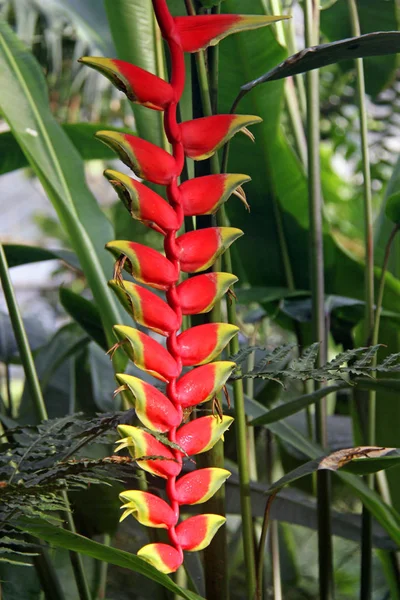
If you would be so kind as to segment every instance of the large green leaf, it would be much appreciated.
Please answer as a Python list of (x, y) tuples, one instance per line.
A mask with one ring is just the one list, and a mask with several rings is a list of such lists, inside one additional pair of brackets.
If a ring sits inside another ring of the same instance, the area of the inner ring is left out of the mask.
[(170, 578), (163, 574), (146, 562), (133, 554), (107, 546), (101, 544), (84, 537), (43, 521), (35, 521), (25, 520), (17, 526), (22, 530), (50, 543), (52, 546), (69, 549), (102, 561), (122, 567), (143, 575), (160, 584), (180, 597), (190, 600), (202, 600), (200, 596), (192, 592), (185, 590), (174, 583)]
[[(364, 0), (358, 4), (361, 34), (380, 31), (398, 31), (398, 5), (397, 0), (386, 0), (382, 1), (370, 0)], [(330, 41), (339, 40), (352, 36), (348, 3), (342, 1), (337, 3), (321, 13), (321, 30)], [(377, 95), (394, 77), (397, 64), (396, 56), (390, 57), (377, 57), (365, 59), (366, 90), (368, 94)], [(355, 68), (352, 61), (340, 65), (342, 69), (347, 70)]]
[(260, 77), (242, 86), (242, 93), (247, 93), (257, 85), (303, 73), (345, 60), (375, 56), (396, 54), (400, 52), (400, 32), (393, 31), (389, 32), (378, 32), (350, 38), (305, 49), (290, 57)]
[(69, 236), (71, 243), (79, 259), (93, 293), (97, 301), (108, 340), (113, 342), (112, 325), (119, 321), (119, 312), (105, 280), (112, 271), (112, 259), (104, 249), (105, 243), (114, 237), (111, 225), (105, 217), (87, 186), (85, 180), (82, 161), (74, 146), (52, 115), (49, 108), (45, 82), (41, 69), (35, 60), (5, 22), (0, 22), (0, 81), (3, 92), (0, 98), (0, 109), (25, 155), (38, 176), (55, 208), (62, 224)]
[[(118, 128), (107, 125), (103, 123), (68, 123), (61, 126), (70, 139), (83, 160), (89, 160), (100, 159), (102, 160), (115, 159), (115, 153), (108, 147), (104, 144), (99, 143), (94, 136), (96, 132), (102, 129), (107, 129), (117, 131), (128, 132), (127, 128)], [(11, 131), (0, 133), (0, 175), (19, 169), (27, 167), (29, 162)]]
[[(117, 53), (119, 58), (135, 64), (152, 73), (159, 74), (159, 70), (157, 60), (154, 30), (154, 18), (151, 0), (105, 0), (105, 5), (110, 27)], [(136, 125), (139, 136), (159, 146), (163, 146), (162, 113), (145, 108), (138, 105), (133, 105)]]
[(66, 311), (98, 345), (106, 351), (109, 349), (103, 328), (101, 326), (100, 315), (97, 307), (94, 303), (66, 288), (60, 288), (60, 301)]
[[(248, 173), (253, 179), (246, 186), (246, 193), (252, 210), (248, 214), (239, 203), (232, 198), (227, 205), (232, 226), (239, 224), (246, 234), (233, 245), (233, 257), (241, 256), (235, 268), (241, 279), (257, 286), (287, 286), (283, 265), (282, 251), (276, 215), (278, 206), (282, 213), (283, 229), (296, 288), (306, 290), (309, 286), (307, 266), (309, 255), (307, 183), (305, 172), (279, 127), (281, 109), (283, 104), (283, 81), (274, 81), (258, 86), (243, 98), (238, 107), (238, 112), (260, 115), (264, 122), (253, 129), (256, 139), (254, 146), (244, 136), (236, 136), (231, 145), (228, 171)], [(227, 112), (242, 85), (274, 67), (287, 57), (287, 53), (277, 42), (270, 28), (231, 36), (220, 44), (220, 112)], [(326, 292), (363, 300), (364, 268), (362, 263), (355, 260), (330, 235), (325, 221), (324, 226), (324, 243)], [(385, 293), (384, 307), (397, 312), (400, 286), (393, 278), (388, 278)], [(249, 12), (249, 5), (243, 0), (226, 0), (225, 7), (229, 12), (242, 13)], [(261, 2), (253, 2), (251, 8), (252, 13), (262, 13)]]
[(81, 269), (80, 265), (75, 254), (71, 251), (59, 249), (50, 249), (33, 246), (14, 244), (4, 244), (3, 246), (6, 256), (9, 268), (39, 262), (51, 260), (61, 260), (74, 269), (79, 270)]

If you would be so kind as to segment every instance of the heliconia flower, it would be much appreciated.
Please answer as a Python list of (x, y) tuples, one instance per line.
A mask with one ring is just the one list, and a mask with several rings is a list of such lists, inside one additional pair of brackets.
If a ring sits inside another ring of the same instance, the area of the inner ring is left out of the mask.
[(176, 442), (188, 456), (191, 456), (205, 452), (211, 449), (233, 422), (233, 418), (224, 415), (221, 419), (212, 415), (208, 415), (189, 422), (178, 429)]
[(186, 504), (191, 505), (203, 503), (210, 499), (229, 477), (231, 473), (225, 469), (210, 467), (211, 468), (198, 469), (183, 476), (177, 480), (176, 485), (177, 500), (181, 504)]
[(179, 33), (180, 40), (183, 51), (192, 53), (217, 44), (220, 40), (233, 33), (263, 27), (280, 20), (290, 18), (287, 16), (275, 16), (243, 15), (223, 14), (221, 15), (205, 15), (176, 17), (174, 20)]
[(170, 429), (179, 425), (182, 420), (182, 413), (176, 409), (169, 399), (160, 391), (150, 384), (136, 377), (126, 374), (117, 374), (116, 378), (119, 384), (126, 386), (134, 399), (133, 403), (138, 417), (145, 427), (149, 429), (164, 433)]
[(253, 124), (261, 122), (261, 117), (249, 115), (223, 114), (225, 115), (213, 115), (192, 120), (181, 123), (182, 138), (185, 154), (189, 157), (195, 160), (203, 160), (209, 158), (235, 134), (240, 131), (246, 134), (254, 141), (253, 135), (247, 130), (247, 126)]
[(105, 247), (118, 259), (123, 255), (128, 259), (124, 264), (124, 268), (138, 281), (157, 289), (166, 289), (177, 281), (178, 275), (172, 263), (160, 253), (153, 249), (136, 242), (116, 240), (107, 243)]
[(158, 569), (161, 573), (168, 574), (176, 571), (181, 565), (183, 561), (183, 554), (170, 545), (162, 543), (151, 543), (141, 548), (137, 553), (138, 556)]
[(229, 273), (217, 272), (203, 274), (189, 278), (178, 285), (176, 289), (182, 313), (189, 315), (209, 312), (215, 304), (237, 280), (237, 277)]
[(125, 174), (109, 169), (103, 173), (113, 186), (122, 202), (126, 207), (133, 218), (142, 222), (146, 225), (165, 235), (166, 231), (179, 229), (179, 225), (176, 214), (172, 207), (160, 196), (149, 188)]
[[(126, 425), (118, 425), (118, 431), (122, 438), (117, 447), (116, 452), (123, 448), (128, 448), (131, 455), (138, 463), (142, 469), (165, 479), (169, 477), (177, 476), (181, 470), (181, 466), (170, 449), (149, 433), (137, 427)], [(140, 459), (140, 457), (152, 457), (147, 459)]]
[(239, 174), (214, 174), (188, 180), (181, 184), (179, 188), (181, 196), (181, 201), (183, 210), (185, 216), (194, 216), (199, 215), (214, 214), (223, 203), (230, 197), (232, 193), (236, 193), (243, 201), (244, 192), (236, 191), (243, 184), (251, 180), (247, 175)]
[[(120, 494), (123, 505), (122, 520), (132, 514), (143, 525), (167, 529), (169, 543), (151, 543), (140, 549), (137, 555), (164, 573), (175, 572), (183, 562), (183, 550), (196, 551), (205, 548), (225, 520), (222, 516), (210, 514), (191, 517), (178, 524), (180, 505), (206, 503), (229, 476), (229, 471), (211, 467), (195, 470), (182, 476), (183, 458), (208, 451), (221, 439), (233, 420), (218, 411), (218, 417), (210, 414), (182, 424), (184, 410), (214, 399), (224, 386), (236, 366), (230, 361), (213, 361), (239, 329), (235, 326), (223, 323), (210, 323), (182, 331), (182, 316), (208, 312), (237, 279), (228, 273), (210, 272), (179, 282), (181, 272), (194, 273), (207, 270), (243, 231), (230, 227), (214, 227), (194, 231), (178, 236), (185, 216), (212, 214), (234, 193), (249, 208), (242, 185), (251, 179), (244, 174), (214, 174), (179, 183), (183, 171), (185, 155), (195, 160), (208, 159), (239, 130), (254, 139), (246, 127), (261, 121), (258, 116), (229, 114), (215, 115), (179, 123), (177, 109), (185, 86), (185, 67), (184, 52), (194, 52), (215, 44), (230, 33), (264, 26), (286, 17), (211, 15), (172, 18), (166, 0), (152, 0), (157, 23), (169, 49), (171, 78), (170, 83), (122, 60), (98, 57), (83, 57), (81, 62), (103, 73), (132, 101), (149, 108), (165, 112), (163, 120), (165, 138), (170, 144), (169, 152), (133, 135), (112, 131), (98, 131), (97, 137), (117, 152), (122, 161), (141, 179), (166, 187), (164, 198), (133, 178), (114, 170), (106, 170), (105, 175), (133, 218), (164, 236), (164, 253), (131, 241), (111, 241), (105, 246), (115, 257), (114, 278), (109, 283), (123, 306), (138, 324), (166, 337), (166, 347), (136, 328), (116, 324), (114, 330), (118, 341), (110, 351), (122, 347), (136, 366), (167, 384), (164, 392), (133, 375), (117, 374), (118, 392), (123, 391), (146, 430), (132, 425), (121, 425), (117, 428), (121, 436), (117, 450), (126, 449), (142, 469), (167, 480), (165, 488), (166, 500), (142, 490), (128, 490)], [(122, 280), (124, 269), (140, 284), (165, 291), (163, 298), (139, 285)], [(183, 366), (196, 367), (182, 376)]]
[(180, 267), (182, 271), (191, 273), (201, 271), (210, 267), (215, 261), (234, 241), (244, 234), (240, 229), (229, 227), (212, 227), (193, 231), (191, 231), (180, 236), (176, 240), (179, 251)]
[(113, 289), (122, 305), (126, 309), (128, 313), (132, 315), (136, 322), (154, 331), (166, 336), (179, 328), (179, 321), (177, 315), (169, 305), (159, 297), (145, 288), (131, 282), (125, 281), (122, 283), (117, 280), (111, 280), (108, 285)]
[(139, 67), (118, 59), (114, 59), (102, 57), (82, 57), (78, 61), (95, 69), (107, 77), (120, 91), (124, 92), (129, 100), (155, 110), (164, 110), (173, 99), (174, 95), (173, 89), (170, 84), (157, 76)]
[(177, 381), (176, 388), (176, 394), (179, 402), (182, 408), (191, 407), (211, 399), (219, 392), (230, 376), (237, 364), (229, 361), (217, 361), (194, 369), (185, 374)]
[(165, 185), (169, 184), (173, 178), (177, 174), (177, 166), (174, 157), (161, 148), (151, 143), (136, 136), (115, 131), (99, 131), (94, 135), (115, 151), (116, 151), (122, 161), (139, 177), (156, 184)]
[(160, 344), (149, 336), (132, 327), (120, 325), (115, 325), (113, 329), (119, 341), (123, 343), (123, 349), (136, 366), (163, 381), (169, 381), (179, 375), (178, 365), (175, 360), (167, 350)]
[(225, 517), (213, 514), (202, 514), (191, 517), (180, 523), (176, 528), (176, 532), (179, 543), (183, 550), (192, 551), (200, 551), (209, 545), (216, 532), (226, 521)]
[(231, 339), (240, 330), (237, 326), (226, 323), (209, 323), (187, 329), (177, 337), (177, 342), (181, 359), (184, 366), (190, 366), (201, 365), (210, 362), (219, 355)]
[(120, 499), (125, 503), (121, 508), (125, 509), (120, 521), (124, 520), (128, 516), (132, 514), (141, 524), (151, 527), (168, 529), (176, 524), (177, 518), (169, 504), (160, 498), (150, 493), (137, 490), (129, 490), (119, 494)]

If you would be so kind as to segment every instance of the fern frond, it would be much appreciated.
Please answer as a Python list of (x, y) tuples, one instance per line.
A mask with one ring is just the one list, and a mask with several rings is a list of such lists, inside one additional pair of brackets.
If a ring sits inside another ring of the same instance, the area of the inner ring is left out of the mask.
[[(250, 378), (259, 378), (276, 381), (282, 384), (285, 379), (292, 379), (305, 381), (310, 379), (316, 381), (342, 380), (354, 376), (370, 376), (375, 372), (400, 372), (400, 353), (393, 354), (383, 360), (381, 364), (374, 365), (373, 361), (381, 345), (377, 345), (347, 350), (338, 354), (335, 358), (320, 367), (316, 366), (319, 349), (319, 343), (315, 343), (303, 350), (300, 357), (293, 359), (286, 367), (282, 369), (282, 361), (289, 356), (294, 346), (284, 345), (277, 348), (272, 352), (268, 351), (252, 370), (245, 372), (240, 368), (233, 373), (231, 379)], [(252, 351), (262, 351), (263, 347), (253, 346)], [(248, 357), (251, 349), (246, 347)]]

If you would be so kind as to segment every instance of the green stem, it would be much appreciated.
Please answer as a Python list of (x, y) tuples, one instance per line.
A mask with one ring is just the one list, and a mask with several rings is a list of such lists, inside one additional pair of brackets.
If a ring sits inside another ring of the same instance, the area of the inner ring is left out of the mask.
[[(29, 343), (10, 277), (6, 258), (3, 247), (0, 243), (0, 277), (14, 333), (17, 343), (26, 379), (39, 421), (47, 420), (48, 416), (38, 377)], [(70, 553), (80, 599), (83, 600), (91, 600), (91, 596), (89, 590), (83, 566), (80, 555), (75, 553)], [(66, 526), (70, 531), (76, 532), (72, 516), (69, 510), (68, 498), (66, 492), (62, 492), (62, 497), (66, 506)]]
[[(253, 599), (256, 588), (256, 578), (252, 510), (250, 488), (250, 473), (248, 456), (247, 451), (247, 423), (244, 400), (243, 380), (234, 380), (233, 385), (236, 440), (236, 447), (238, 459), (238, 466), (240, 485), (241, 511), (243, 539), (243, 544), (246, 573), (246, 581), (249, 600)], [(237, 321), (236, 314), (236, 302), (233, 296), (227, 303), (228, 322), (235, 325)], [(238, 337), (236, 335), (229, 345), (229, 351), (231, 355), (236, 353), (240, 350)], [(228, 249), (224, 255), (225, 268), (226, 272), (232, 273), (231, 255)], [(224, 207), (218, 213), (218, 224), (222, 226), (226, 226), (227, 220)]]
[(382, 308), (385, 284), (385, 280), (389, 261), (391, 248), (396, 235), (400, 228), (400, 224), (396, 224), (393, 228), (386, 245), (384, 259), (382, 267), (381, 276), (378, 288), (378, 293), (375, 311), (374, 325), (371, 343), (372, 345), (376, 345), (378, 343), (379, 335), (380, 320)]
[(10, 367), (9, 363), (5, 363), (5, 374), (7, 401), (7, 408), (8, 416), (12, 418), (14, 417), (13, 404), (13, 399), (11, 389), (11, 376)]
[[(270, 546), (271, 560), (272, 580), (273, 594), (274, 600), (282, 600), (282, 587), (280, 563), (279, 538), (279, 522), (275, 520), (271, 522), (270, 531)], [(267, 480), (269, 485), (271, 485), (274, 479), (274, 474), (275, 454), (276, 454), (273, 434), (269, 431), (267, 431), (267, 454), (266, 458), (267, 472)]]
[[(86, 575), (82, 557), (78, 552), (69, 551), (70, 557), (80, 600), (92, 600), (90, 589), (86, 577)], [(66, 509), (65, 512), (65, 517), (64, 528), (69, 531), (75, 534), (77, 533), (70, 507), (67, 493), (65, 491), (61, 493)]]
[[(157, 75), (163, 79), (166, 79), (166, 72), (164, 56), (163, 43), (161, 32), (154, 14), (153, 12), (154, 41), (155, 45), (155, 51), (156, 69)], [(164, 150), (169, 151), (170, 147), (163, 125), (163, 113), (160, 111), (159, 116), (160, 123), (159, 123), (162, 139), (162, 146)]]
[[(105, 600), (106, 596), (107, 575), (108, 567), (108, 563), (104, 561), (96, 561), (95, 566), (95, 577), (93, 595), (94, 600)], [(103, 543), (106, 547), (111, 545), (111, 536), (108, 534), (104, 534), (103, 539)]]
[[(296, 151), (303, 165), (306, 166), (307, 162), (307, 146), (302, 119), (293, 79), (289, 78), (285, 80), (284, 87), (285, 103), (289, 119), (290, 126), (294, 141)], [(283, 46), (289, 46), (288, 36), (290, 31), (288, 27), (284, 27), (282, 21), (275, 24), (278, 42)], [(271, 0), (271, 11), (273, 15), (282, 15), (283, 12), (281, 0)], [(304, 91), (304, 83), (303, 88)]]
[(264, 515), (261, 533), (258, 550), (257, 563), (257, 578), (256, 599), (261, 600), (262, 596), (263, 577), (264, 559), (264, 555), (267, 537), (268, 528), (270, 519), (270, 511), (272, 503), (276, 495), (276, 491), (275, 493), (269, 496), (267, 500)]
[[(365, 304), (365, 326), (369, 336), (374, 329), (374, 265), (372, 201), (371, 182), (368, 141), (367, 115), (365, 97), (365, 85), (363, 59), (356, 59), (357, 85), (357, 94), (358, 98), (362, 160), (363, 182), (365, 241), (365, 292), (364, 296)], [(372, 516), (363, 505), (361, 544), (361, 575), (360, 598), (364, 600), (370, 600), (372, 596)], [(367, 429), (365, 439), (365, 445), (375, 445), (375, 435), (376, 393), (372, 389), (368, 392), (367, 415)], [(352, 35), (357, 37), (361, 34), (356, 0), (348, 0)], [(366, 481), (370, 488), (374, 489), (374, 475), (366, 476)]]
[[(306, 74), (307, 116), (308, 183), (309, 197), (310, 243), (310, 263), (313, 316), (313, 334), (314, 340), (320, 342), (321, 346), (318, 359), (319, 365), (326, 363), (326, 335), (324, 307), (324, 269), (322, 219), (322, 200), (320, 175), (319, 86), (319, 70), (312, 70)], [(333, 561), (331, 525), (331, 510), (330, 477), (328, 471), (318, 471), (317, 476), (317, 507), (318, 531), (320, 600), (331, 600), (334, 596)], [(306, 44), (309, 48), (319, 42), (319, 5), (317, 0), (305, 0), (304, 5), (305, 29)], [(315, 421), (316, 441), (324, 447), (327, 447), (326, 413), (326, 398), (316, 405), (315, 412)]]
[(8, 266), (3, 247), (0, 243), (0, 278), (11, 321), (26, 379), (35, 408), (39, 420), (47, 420), (48, 416), (33, 359), (25, 329), (19, 309), (14, 291), (9, 273)]
[[(210, 92), (211, 108), (212, 114), (217, 114), (218, 110), (218, 92), (219, 70), (219, 43), (213, 47), (210, 47), (208, 51), (209, 53), (210, 77)], [(211, 9), (212, 14), (220, 14), (221, 10), (221, 4)]]

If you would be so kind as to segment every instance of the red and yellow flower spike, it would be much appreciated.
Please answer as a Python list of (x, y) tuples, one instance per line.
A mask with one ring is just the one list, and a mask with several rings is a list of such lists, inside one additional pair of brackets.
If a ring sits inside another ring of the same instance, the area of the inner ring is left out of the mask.
[[(229, 472), (218, 468), (199, 469), (182, 476), (183, 460), (208, 450), (220, 439), (233, 421), (229, 416), (216, 417), (209, 415), (183, 423), (184, 411), (212, 399), (222, 389), (236, 365), (229, 361), (213, 361), (237, 331), (236, 327), (220, 322), (194, 327), (182, 332), (182, 314), (206, 313), (236, 281), (236, 277), (227, 273), (207, 273), (180, 282), (180, 272), (195, 273), (208, 269), (225, 250), (242, 234), (241, 230), (230, 227), (212, 227), (178, 235), (185, 216), (212, 214), (234, 193), (248, 206), (242, 185), (251, 179), (245, 174), (211, 175), (179, 183), (186, 157), (196, 160), (204, 160), (213, 154), (236, 133), (241, 131), (253, 139), (247, 127), (260, 122), (260, 117), (249, 115), (216, 115), (177, 123), (177, 109), (185, 84), (184, 52), (197, 52), (235, 32), (264, 26), (286, 17), (211, 15), (172, 18), (165, 0), (151, 0), (157, 21), (170, 53), (171, 77), (170, 83), (122, 60), (86, 56), (80, 61), (103, 73), (132, 101), (154, 110), (163, 111), (165, 134), (171, 148), (169, 152), (133, 135), (112, 131), (98, 131), (97, 137), (116, 151), (123, 162), (139, 177), (148, 182), (165, 186), (168, 202), (141, 182), (114, 170), (107, 170), (105, 174), (133, 218), (163, 235), (165, 255), (136, 242), (119, 240), (109, 242), (106, 247), (116, 258), (114, 277), (110, 284), (124, 307), (140, 325), (166, 337), (166, 347), (145, 333), (124, 325), (113, 327), (118, 341), (114, 348), (122, 347), (136, 366), (165, 383), (165, 392), (130, 374), (117, 374), (118, 391), (124, 390), (135, 408), (138, 418), (147, 430), (137, 426), (121, 425), (117, 429), (121, 437), (117, 450), (127, 448), (142, 469), (166, 480), (166, 501), (148, 492), (129, 490), (121, 494), (123, 519), (131, 515), (147, 526), (167, 529), (169, 543), (150, 543), (138, 550), (138, 555), (164, 573), (175, 572), (183, 562), (183, 550), (196, 551), (205, 548), (225, 519), (219, 515), (200, 514), (179, 522), (181, 505), (205, 503), (227, 479)], [(121, 279), (125, 269), (137, 282), (165, 292), (165, 300), (144, 287)], [(183, 374), (182, 367), (200, 365)]]

